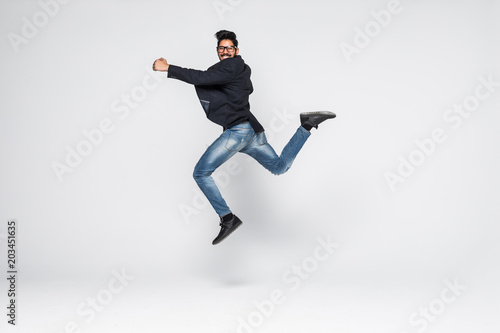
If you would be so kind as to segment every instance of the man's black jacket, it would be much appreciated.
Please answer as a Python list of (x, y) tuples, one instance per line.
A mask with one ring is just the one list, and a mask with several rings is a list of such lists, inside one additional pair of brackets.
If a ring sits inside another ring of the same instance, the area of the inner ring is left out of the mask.
[(243, 122), (249, 121), (256, 134), (265, 130), (250, 111), (249, 96), (253, 91), (253, 87), (250, 78), (251, 72), (250, 66), (246, 65), (241, 56), (236, 56), (222, 60), (204, 71), (184, 68), (173, 65), (169, 65), (168, 77), (177, 79), (194, 85), (199, 99), (206, 114), (208, 119), (222, 126), (226, 129)]

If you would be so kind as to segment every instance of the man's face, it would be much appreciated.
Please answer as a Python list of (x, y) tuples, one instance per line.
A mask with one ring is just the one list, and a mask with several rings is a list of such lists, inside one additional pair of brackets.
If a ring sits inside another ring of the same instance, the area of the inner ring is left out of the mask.
[(219, 59), (222, 60), (236, 56), (238, 53), (239, 49), (235, 47), (234, 46), (233, 42), (230, 40), (227, 39), (220, 41), (218, 48), (217, 46), (217, 51)]

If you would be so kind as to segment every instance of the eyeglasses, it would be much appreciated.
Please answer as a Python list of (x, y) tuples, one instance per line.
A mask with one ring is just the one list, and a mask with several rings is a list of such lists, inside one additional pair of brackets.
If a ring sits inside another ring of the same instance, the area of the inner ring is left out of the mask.
[(229, 52), (234, 52), (236, 48), (237, 47), (231, 46), (218, 46), (217, 49), (220, 52), (224, 52), (226, 50)]

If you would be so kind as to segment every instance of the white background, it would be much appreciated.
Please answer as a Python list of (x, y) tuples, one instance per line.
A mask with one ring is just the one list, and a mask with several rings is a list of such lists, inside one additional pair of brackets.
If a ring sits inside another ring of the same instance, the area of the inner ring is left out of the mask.
[[(499, 286), (499, 139), (500, 73), (499, 62), (500, 2), (491, 0), (469, 1), (309, 1), (130, 1), (1, 1), (0, 6), (0, 92), (0, 242), (2, 271), (7, 272), (6, 226), (11, 218), (18, 222), (18, 303), (16, 328), (7, 324), (7, 280), (1, 279), (2, 331), (23, 332), (388, 332), (498, 332)], [(338, 115), (315, 130), (288, 173), (277, 178), (243, 155), (235, 157), (230, 169), (221, 166), (222, 194), (244, 224), (236, 233), (215, 248), (211, 243), (219, 229), (217, 216), (201, 197), (192, 178), (193, 165), (222, 129), (207, 120), (191, 86), (151, 71), (152, 62), (160, 56), (179, 66), (205, 69), (217, 61), (214, 33), (222, 28), (237, 32), (241, 55), (253, 70), (252, 111), (265, 127), (273, 147), (279, 152), (299, 125), (299, 112), (330, 109)], [(84, 145), (86, 131), (95, 130), (104, 119), (111, 127), (75, 168), (58, 178), (54, 164), (66, 164), (68, 150)], [(458, 124), (444, 119), (449, 109), (472, 99), (477, 90), (488, 93), (480, 78), (496, 82), (496, 87)], [(113, 273), (125, 271), (133, 279), (110, 299), (105, 298)], [(402, 160), (412, 157), (420, 164), (391, 187), (386, 178), (387, 172), (397, 175)], [(296, 290), (285, 278), (292, 267), (315, 262)], [(319, 238), (332, 240), (340, 246), (321, 263), (314, 256)], [(266, 314), (254, 304), (269, 301), (272, 290), (282, 290), (286, 296)], [(96, 295), (100, 306), (91, 320), (76, 310)], [(437, 128), (445, 139), (424, 154), (415, 142), (428, 142)], [(465, 288), (449, 303), (442, 302), (443, 293), (450, 296), (446, 281), (457, 281)], [(396, 8), (381, 26), (374, 17), (391, 8)], [(357, 47), (357, 52), (346, 56), (341, 46)], [(433, 320), (416, 314), (429, 307)], [(134, 94), (133, 107), (127, 107), (123, 99)], [(239, 318), (255, 324), (241, 329)], [(359, 31), (371, 28), (370, 36), (361, 38)]]

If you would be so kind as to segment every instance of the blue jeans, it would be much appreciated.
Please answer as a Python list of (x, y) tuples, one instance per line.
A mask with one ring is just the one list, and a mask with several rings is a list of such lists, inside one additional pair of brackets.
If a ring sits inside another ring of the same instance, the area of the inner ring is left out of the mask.
[(220, 217), (232, 213), (227, 205), (213, 179), (211, 176), (214, 171), (238, 152), (245, 153), (253, 158), (272, 173), (276, 175), (282, 174), (289, 170), (296, 156), (311, 134), (311, 133), (300, 126), (285, 147), (279, 157), (274, 150), (267, 142), (264, 132), (256, 134), (249, 123), (245, 122), (234, 126), (224, 131), (217, 140), (210, 145), (200, 159), (195, 167), (193, 176), (198, 185)]

